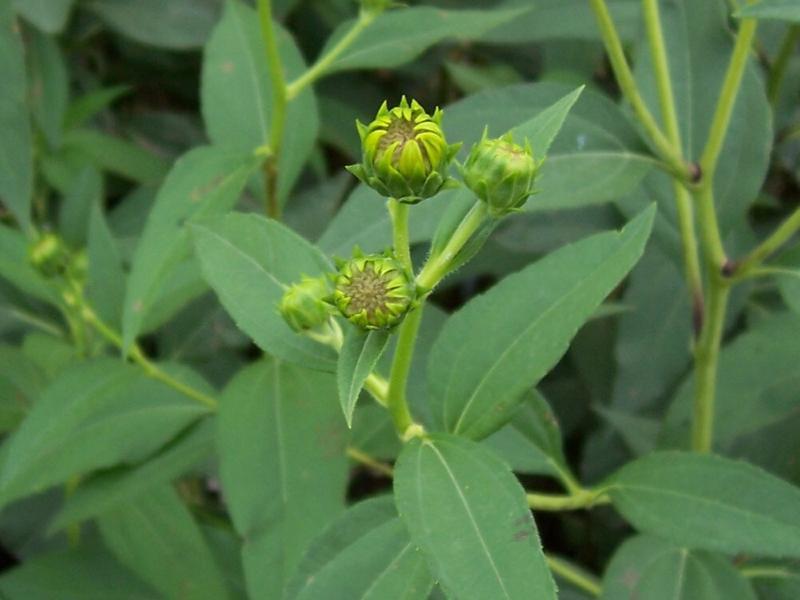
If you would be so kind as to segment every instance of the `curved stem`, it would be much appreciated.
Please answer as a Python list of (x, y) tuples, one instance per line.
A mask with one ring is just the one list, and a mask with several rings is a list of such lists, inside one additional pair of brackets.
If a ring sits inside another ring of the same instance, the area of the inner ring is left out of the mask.
[(723, 332), (729, 292), (729, 287), (717, 277), (712, 276), (710, 286), (705, 320), (695, 352), (695, 385), (694, 408), (692, 424), (692, 449), (698, 452), (710, 452), (713, 444), (714, 412), (718, 359)]
[(777, 229), (736, 265), (734, 273), (737, 278), (745, 278), (754, 270), (761, 266), (764, 260), (774, 253), (784, 244), (791, 239), (800, 228), (800, 208), (797, 208), (790, 216), (785, 219)]
[(387, 402), (388, 408), (398, 433), (402, 439), (406, 440), (413, 430), (414, 422), (409, 409), (406, 394), (407, 381), (411, 366), (416, 338), (421, 321), (423, 305), (421, 304), (409, 312), (399, 327), (398, 339), (391, 368), (388, 387)]
[(770, 71), (767, 88), (767, 94), (770, 104), (775, 107), (779, 99), (780, 89), (789, 63), (795, 48), (800, 38), (800, 25), (792, 25), (787, 30), (775, 60)]
[(271, 85), (272, 97), (270, 132), (270, 139), (265, 141), (269, 146), (271, 154), (264, 162), (264, 171), (266, 194), (266, 214), (272, 218), (279, 219), (281, 215), (281, 209), (277, 193), (278, 165), (283, 140), (286, 117), (287, 90), (273, 23), (271, 0), (258, 0), (258, 12), (260, 28), (266, 51), (266, 55)]
[[(142, 368), (147, 376), (159, 381), (212, 410), (216, 410), (218, 405), (217, 400), (194, 388), (174, 378), (162, 370), (146, 357), (138, 345), (134, 345), (128, 353), (128, 357)], [(101, 320), (92, 309), (84, 304), (81, 313), (84, 322), (91, 326), (108, 341), (122, 350), (123, 345), (121, 336)]]
[(670, 165), (676, 175), (687, 181), (692, 179), (689, 167), (682, 159), (679, 148), (675, 147), (665, 136), (652, 114), (647, 107), (639, 91), (632, 72), (625, 56), (621, 41), (612, 19), (605, 0), (590, 0), (591, 7), (595, 15), (608, 56), (617, 81), (624, 96), (631, 106), (637, 118), (643, 127), (649, 139), (656, 149), (660, 157)]
[(756, 19), (742, 19), (740, 28), (738, 33), (712, 121), (708, 138), (700, 160), (700, 164), (703, 178), (710, 180), (704, 185), (711, 186), (716, 167), (728, 128), (747, 63), (757, 24)]
[(321, 77), (325, 75), (331, 65), (358, 37), (375, 19), (379, 13), (362, 11), (353, 25), (336, 44), (301, 75), (287, 85), (286, 94), (289, 100), (293, 99), (306, 87)]
[(393, 228), (393, 239), (394, 251), (397, 258), (405, 268), (408, 273), (413, 276), (413, 266), (410, 253), (410, 245), (408, 224), (409, 214), (409, 205), (401, 203), (391, 197), (387, 203), (388, 210), (390, 214)]
[(565, 581), (595, 597), (600, 597), (602, 593), (602, 587), (600, 581), (595, 577), (587, 573), (582, 569), (573, 565), (567, 561), (546, 553), (545, 557), (547, 564), (551, 571)]
[(416, 279), (417, 285), (425, 291), (432, 290), (448, 272), (453, 261), (459, 252), (484, 222), (488, 215), (487, 205), (481, 201), (476, 202), (459, 225), (443, 249), (429, 258)]
[(368, 375), (364, 383), (364, 387), (374, 398), (379, 404), (385, 407), (388, 405), (388, 382), (382, 377), (373, 372)]

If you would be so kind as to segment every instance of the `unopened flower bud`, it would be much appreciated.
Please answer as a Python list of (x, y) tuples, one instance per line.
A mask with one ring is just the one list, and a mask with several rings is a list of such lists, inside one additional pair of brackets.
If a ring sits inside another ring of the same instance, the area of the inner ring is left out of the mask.
[(500, 217), (521, 207), (530, 195), (534, 193), (534, 182), (540, 165), (533, 156), (530, 144), (526, 141), (524, 147), (515, 143), (510, 132), (500, 138), (489, 139), (485, 131), (482, 140), (473, 146), (467, 159), (461, 170), (466, 186), (481, 200), (487, 203), (491, 216)]
[(28, 253), (30, 263), (42, 274), (47, 277), (53, 277), (63, 273), (68, 263), (69, 257), (68, 252), (62, 241), (56, 234), (47, 232), (41, 235), (29, 248)]
[(441, 127), (441, 111), (437, 108), (432, 117), (413, 99), (410, 105), (404, 96), (399, 105), (389, 110), (385, 101), (374, 120), (367, 126), (357, 121), (357, 126), (362, 145), (362, 163), (346, 167), (350, 172), (384, 196), (393, 198), (401, 202), (412, 204), (434, 195), (446, 186), (455, 184), (448, 177), (446, 171), (460, 145), (448, 145)]
[(389, 328), (399, 323), (411, 306), (414, 296), (414, 286), (401, 264), (392, 257), (384, 255), (369, 255), (354, 258), (342, 265), (335, 279), (334, 303), (343, 315), (353, 323), (365, 329), (376, 329)]
[(278, 306), (278, 310), (286, 322), (294, 331), (301, 332), (313, 329), (325, 323), (331, 314), (331, 306), (324, 300), (330, 296), (331, 290), (325, 278), (317, 278), (303, 277), (300, 282), (294, 284), (287, 288)]

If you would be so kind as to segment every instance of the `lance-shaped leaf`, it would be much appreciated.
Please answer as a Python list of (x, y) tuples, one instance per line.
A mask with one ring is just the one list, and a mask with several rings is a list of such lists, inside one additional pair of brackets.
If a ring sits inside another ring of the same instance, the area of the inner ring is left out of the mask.
[(385, 330), (379, 330), (365, 331), (355, 327), (348, 327), (337, 365), (337, 380), (340, 402), (348, 427), (352, 427), (353, 413), (365, 380), (374, 368), (384, 351), (389, 339), (389, 332)]

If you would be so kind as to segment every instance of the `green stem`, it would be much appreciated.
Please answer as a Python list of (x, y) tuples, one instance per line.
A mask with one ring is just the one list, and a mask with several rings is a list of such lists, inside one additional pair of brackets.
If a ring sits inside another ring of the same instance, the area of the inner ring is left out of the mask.
[(416, 279), (417, 285), (422, 289), (428, 291), (433, 289), (449, 271), (453, 261), (459, 252), (486, 220), (488, 213), (486, 204), (480, 200), (476, 202), (459, 225), (445, 246), (441, 251), (430, 257)]
[(404, 441), (421, 431), (420, 425), (415, 424), (409, 410), (406, 394), (407, 381), (411, 366), (416, 338), (420, 326), (423, 309), (423, 302), (409, 312), (399, 327), (398, 339), (391, 368), (388, 386), (387, 404), (398, 434)]
[(600, 597), (602, 593), (602, 587), (600, 581), (580, 568), (563, 559), (547, 554), (545, 557), (547, 564), (551, 571), (565, 581), (595, 597)]
[(377, 472), (391, 478), (394, 474), (393, 469), (390, 465), (377, 460), (371, 456), (355, 447), (348, 447), (346, 451), (347, 456), (353, 460), (368, 467)]
[(400, 262), (405, 268), (407, 272), (413, 276), (413, 266), (410, 253), (410, 246), (408, 222), (409, 216), (409, 205), (399, 202), (391, 197), (387, 204), (393, 227), (393, 242), (395, 255)]
[(573, 493), (565, 495), (560, 495), (529, 493), (527, 495), (528, 506), (534, 510), (549, 511), (561, 511), (583, 509), (591, 508), (595, 506), (611, 503), (608, 495), (600, 490), (582, 489)]
[(767, 88), (767, 95), (771, 105), (775, 107), (779, 99), (780, 90), (787, 68), (796, 46), (800, 37), (800, 25), (792, 25), (787, 30), (775, 60), (770, 71)]
[(358, 37), (375, 19), (379, 13), (362, 11), (353, 25), (337, 43), (300, 76), (287, 85), (286, 94), (289, 100), (293, 99), (306, 87), (325, 75), (331, 65), (345, 50), (351, 46)]
[(774, 253), (784, 244), (791, 239), (800, 228), (800, 208), (797, 208), (776, 230), (744, 258), (736, 264), (734, 273), (737, 278), (745, 278), (754, 270), (761, 266), (764, 260)]
[(723, 332), (729, 294), (729, 287), (716, 276), (711, 275), (707, 305), (702, 329), (695, 352), (695, 385), (694, 408), (692, 424), (692, 449), (698, 452), (710, 452), (713, 444), (714, 412), (718, 359)]
[(373, 372), (369, 374), (364, 383), (364, 387), (374, 398), (379, 404), (385, 407), (388, 405), (388, 382), (382, 377)]
[[(663, 32), (659, 9), (658, 0), (643, 0), (643, 11), (659, 95), (660, 108), (669, 141), (680, 153), (682, 146), (680, 131)], [(687, 285), (690, 292), (696, 331), (703, 305), (703, 290), (698, 245), (695, 230), (694, 211), (688, 191), (679, 181), (673, 179), (673, 187), (683, 250), (684, 268)]]
[(763, 566), (754, 565), (750, 566), (742, 566), (739, 570), (744, 577), (751, 578), (784, 579), (796, 579), (800, 580), (800, 574), (789, 569), (778, 566)]
[(280, 219), (281, 209), (277, 193), (278, 165), (283, 140), (286, 117), (287, 90), (273, 23), (271, 0), (258, 0), (258, 12), (261, 34), (264, 42), (272, 92), (272, 98), (269, 146), (271, 153), (264, 163), (264, 171), (266, 194), (266, 212), (269, 217)]
[(711, 184), (711, 180), (707, 179), (695, 194), (695, 201), (698, 211), (701, 240), (712, 277), (718, 277), (721, 269), (727, 264), (727, 256), (722, 242)]
[(680, 155), (680, 149), (674, 146), (663, 133), (652, 114), (647, 107), (639, 91), (632, 72), (625, 56), (621, 41), (612, 19), (605, 0), (590, 0), (591, 7), (595, 15), (606, 50), (614, 73), (623, 95), (628, 101), (650, 140), (663, 160), (668, 163), (676, 175), (687, 181), (693, 179), (688, 166)]
[[(128, 353), (128, 357), (142, 368), (147, 376), (159, 381), (212, 410), (216, 410), (218, 405), (215, 399), (192, 387), (170, 376), (147, 358), (138, 345), (134, 345)], [(123, 345), (121, 336), (101, 320), (92, 309), (84, 304), (81, 313), (84, 322), (90, 325), (107, 340), (118, 348), (122, 349)]]
[(757, 25), (756, 19), (741, 19), (741, 25), (737, 35), (733, 51), (725, 77), (712, 121), (708, 138), (700, 160), (701, 171), (703, 179), (707, 179), (706, 186), (711, 187), (718, 161), (729, 126), (738, 93), (747, 63)]

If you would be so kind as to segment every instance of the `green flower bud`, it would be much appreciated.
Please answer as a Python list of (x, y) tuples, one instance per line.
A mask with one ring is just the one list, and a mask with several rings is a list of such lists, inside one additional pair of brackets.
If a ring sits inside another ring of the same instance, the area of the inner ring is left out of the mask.
[(389, 328), (399, 323), (411, 306), (414, 296), (414, 287), (402, 265), (392, 257), (385, 255), (356, 256), (341, 266), (335, 280), (334, 303), (343, 315), (353, 323), (365, 329), (374, 329)]
[(499, 138), (489, 139), (485, 130), (482, 139), (473, 146), (461, 171), (466, 185), (478, 198), (487, 203), (491, 216), (500, 217), (521, 207), (530, 195), (534, 193), (533, 185), (541, 163), (535, 160), (530, 145), (526, 139), (525, 147), (515, 144), (510, 132)]
[(331, 313), (331, 306), (324, 300), (330, 296), (331, 291), (326, 278), (312, 278), (304, 276), (300, 281), (287, 288), (279, 304), (278, 309), (283, 318), (292, 329), (297, 332), (305, 332), (326, 323)]
[(28, 248), (28, 254), (30, 263), (42, 274), (47, 277), (53, 277), (64, 273), (69, 260), (69, 254), (61, 239), (54, 233), (46, 232)]
[(394, 198), (401, 202), (412, 204), (434, 195), (445, 187), (456, 183), (448, 178), (446, 170), (461, 145), (448, 145), (440, 125), (442, 113), (437, 108), (432, 117), (413, 99), (410, 106), (404, 96), (398, 106), (390, 109), (383, 103), (375, 119), (367, 126), (357, 121), (357, 127), (362, 143), (362, 163), (346, 167), (350, 172), (384, 196)]

